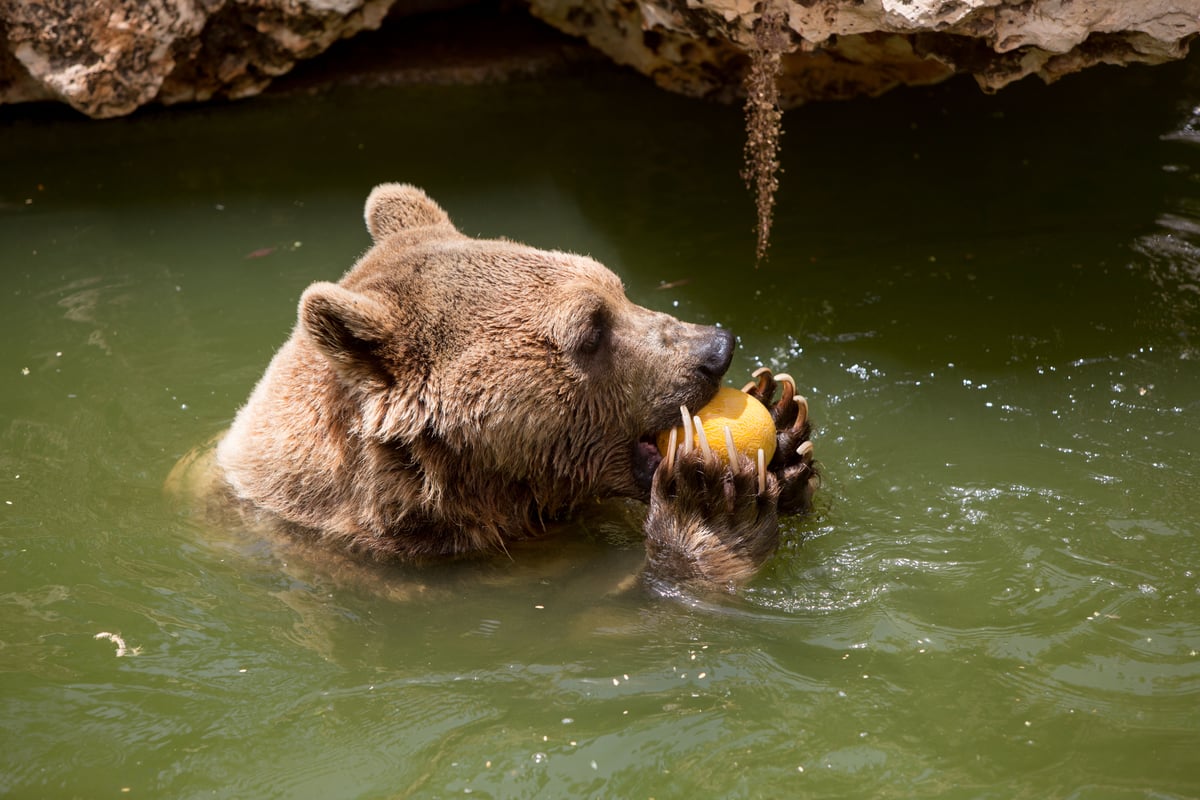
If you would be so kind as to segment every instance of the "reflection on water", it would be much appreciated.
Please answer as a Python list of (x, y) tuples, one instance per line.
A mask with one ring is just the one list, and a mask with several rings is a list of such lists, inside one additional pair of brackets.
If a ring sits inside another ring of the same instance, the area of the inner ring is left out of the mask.
[[(790, 114), (772, 261), (752, 272), (752, 209), (737, 180), (741, 121), (736, 111), (664, 96), (625, 75), (604, 75), (552, 85), (359, 93), (160, 112), (98, 125), (48, 114), (0, 120), (10, 144), (0, 170), (0, 261), (4, 266), (0, 411), (0, 666), (5, 727), (0, 793), (13, 796), (328, 797), (718, 796), (1193, 797), (1200, 793), (1194, 755), (1200, 745), (1199, 369), (1195, 349), (1200, 280), (1196, 63), (1157, 70), (1120, 70), (983, 97), (967, 86), (897, 94), (869, 103), (809, 107)], [(635, 301), (738, 333), (733, 384), (760, 364), (797, 376), (812, 405), (825, 482), (813, 515), (786, 521), (781, 552), (739, 596), (657, 600), (624, 587), (642, 560), (636, 506), (605, 506), (542, 548), (516, 549), (511, 560), (411, 572), (359, 569), (228, 531), (202, 531), (161, 501), (160, 483), (178, 456), (225, 427), (289, 329), (304, 285), (338, 276), (367, 244), (360, 207), (371, 184), (400, 178), (426, 186), (465, 231), (593, 254), (619, 271)], [(120, 657), (100, 632), (118, 633), (137, 654)], [(464, 150), (459, 131), (489, 130)]]

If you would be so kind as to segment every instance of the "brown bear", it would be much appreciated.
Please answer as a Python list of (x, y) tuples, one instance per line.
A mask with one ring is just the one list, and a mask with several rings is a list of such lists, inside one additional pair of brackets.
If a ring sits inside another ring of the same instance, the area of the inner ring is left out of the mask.
[(377, 558), (414, 562), (502, 550), (508, 542), (537, 535), (588, 499), (620, 496), (648, 501), (646, 579), (654, 586), (728, 586), (752, 576), (776, 548), (778, 513), (807, 509), (815, 483), (806, 405), (790, 380), (761, 369), (747, 390), (770, 407), (778, 428), (778, 452), (761, 481), (750, 458), (729, 469), (697, 449), (664, 462), (654, 435), (676, 424), (682, 407), (695, 410), (713, 396), (731, 362), (735, 338), (723, 329), (689, 324), (631, 303), (616, 275), (590, 258), (462, 235), (441, 207), (413, 185), (385, 184), (373, 189), (364, 214), (374, 244), (338, 283), (315, 283), (302, 294), (296, 327), (215, 449), (216, 498), (246, 516)]

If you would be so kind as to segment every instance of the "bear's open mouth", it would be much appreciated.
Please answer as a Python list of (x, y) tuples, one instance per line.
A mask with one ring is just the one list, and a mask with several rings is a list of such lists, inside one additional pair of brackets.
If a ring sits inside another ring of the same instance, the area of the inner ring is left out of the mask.
[(656, 443), (657, 434), (652, 433), (641, 436), (636, 443), (633, 458), (633, 474), (636, 485), (643, 495), (649, 496), (654, 474), (662, 460), (662, 455)]
[[(632, 462), (632, 473), (635, 484), (644, 500), (648, 501), (654, 474), (664, 457), (657, 444), (659, 435), (680, 425), (680, 406), (676, 406), (672, 409), (661, 408), (650, 421), (652, 428), (641, 435), (633, 445)], [(691, 396), (682, 398), (682, 406), (691, 409), (701, 408), (714, 397), (720, 386), (720, 377), (707, 385), (702, 383), (694, 387)]]

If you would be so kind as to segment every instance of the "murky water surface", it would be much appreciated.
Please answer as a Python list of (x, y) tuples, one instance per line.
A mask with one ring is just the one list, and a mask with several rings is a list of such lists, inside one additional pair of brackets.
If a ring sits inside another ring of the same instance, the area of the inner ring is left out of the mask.
[[(772, 261), (754, 271), (750, 200), (739, 182), (740, 113), (665, 95), (624, 74), (499, 87), (354, 92), (165, 111), (103, 124), (17, 109), (0, 119), (0, 795), (15, 797), (741, 797), (1186, 798), (1200, 793), (1200, 115), (1200, 65), (1104, 71), (1049, 87), (1028, 83), (989, 99), (967, 84), (790, 112)], [(786, 521), (784, 547), (739, 597), (670, 601), (612, 590), (641, 559), (637, 509), (598, 510), (554, 543), (572, 557), (548, 567), (523, 551), (512, 562), (350, 583), (236, 535), (207, 533), (165, 505), (159, 487), (177, 457), (226, 426), (292, 325), (297, 298), (309, 281), (337, 278), (367, 244), (360, 207), (372, 184), (403, 179), (427, 187), (465, 231), (593, 254), (619, 272), (637, 302), (735, 330), (741, 341), (731, 383), (761, 364), (794, 374), (811, 401), (825, 481), (815, 514)]]

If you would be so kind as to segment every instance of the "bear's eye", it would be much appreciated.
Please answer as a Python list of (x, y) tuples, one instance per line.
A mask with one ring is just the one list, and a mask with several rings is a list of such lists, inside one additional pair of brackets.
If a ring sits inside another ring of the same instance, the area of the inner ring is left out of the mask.
[(608, 328), (607, 317), (603, 309), (597, 309), (590, 315), (588, 323), (581, 335), (576, 346), (577, 352), (583, 355), (593, 355), (599, 351), (605, 340)]

